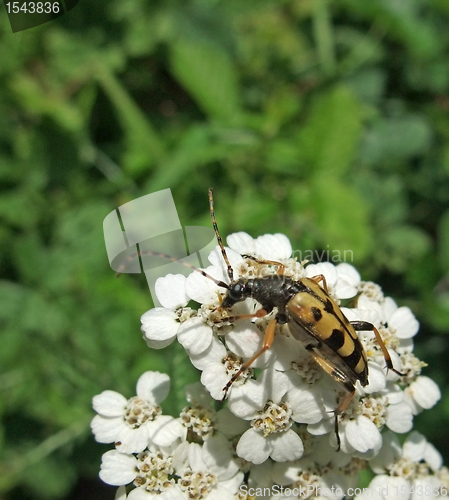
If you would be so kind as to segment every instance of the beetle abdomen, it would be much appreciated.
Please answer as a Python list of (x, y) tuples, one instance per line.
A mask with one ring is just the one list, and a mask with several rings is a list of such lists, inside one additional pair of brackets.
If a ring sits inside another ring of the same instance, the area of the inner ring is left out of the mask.
[(353, 379), (354, 375), (364, 387), (368, 382), (368, 370), (366, 354), (354, 329), (341, 310), (324, 289), (311, 279), (303, 278), (301, 283), (307, 286), (308, 290), (303, 292), (299, 292), (288, 301), (287, 308), (289, 319), (289, 325), (292, 335), (307, 346), (308, 341), (312, 346), (319, 345), (324, 345), (329, 349), (322, 350), (323, 355), (339, 369)]

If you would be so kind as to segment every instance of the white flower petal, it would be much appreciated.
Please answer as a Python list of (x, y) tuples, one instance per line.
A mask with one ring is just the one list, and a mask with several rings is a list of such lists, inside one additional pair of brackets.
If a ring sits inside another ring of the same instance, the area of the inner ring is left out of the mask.
[[(218, 297), (220, 292), (224, 292), (226, 290), (218, 286), (215, 282), (199, 273), (200, 272), (194, 272), (187, 277), (185, 284), (185, 292), (191, 299), (202, 304), (206, 303), (211, 304), (218, 304)], [(209, 275), (217, 280), (224, 281), (227, 279), (219, 266), (210, 266), (204, 270)]]
[(427, 442), (424, 436), (417, 431), (413, 431), (406, 439), (403, 445), (403, 456), (413, 462), (418, 462), (423, 459), (426, 447)]
[(205, 351), (211, 344), (213, 336), (212, 328), (202, 321), (201, 317), (193, 317), (181, 324), (178, 331), (178, 340), (183, 347), (193, 355), (199, 354)]
[(408, 389), (414, 399), (421, 407), (425, 409), (429, 409), (433, 407), (441, 398), (441, 394), (440, 390), (438, 386), (433, 380), (428, 377), (424, 376), (418, 376), (416, 380), (410, 384)]
[[(229, 378), (226, 372), (225, 366), (221, 363), (213, 364), (206, 367), (202, 373), (201, 378), (201, 382), (206, 388), (210, 394), (213, 399), (221, 401), (225, 395), (224, 388), (228, 382)], [(231, 390), (239, 389), (237, 387), (232, 387)]]
[(235, 500), (235, 497), (234, 493), (230, 491), (221, 484), (223, 483), (219, 482), (207, 495), (207, 500)]
[(360, 275), (356, 269), (351, 265), (343, 262), (337, 265), (336, 268), (338, 279), (335, 285), (334, 290), (335, 295), (340, 299), (344, 299), (353, 297), (357, 294), (358, 290), (357, 288), (361, 281)]
[(136, 476), (136, 468), (137, 460), (133, 455), (123, 454), (115, 450), (111, 450), (103, 454), (101, 468), (99, 475), (102, 480), (106, 483), (115, 486), (119, 486), (128, 484), (134, 480)]
[(385, 297), (385, 298), (382, 305), (384, 313), (384, 315), (382, 319), (384, 322), (388, 322), (388, 321), (393, 314), (398, 308), (397, 304), (396, 303), (391, 297)]
[(167, 274), (166, 276), (158, 278), (155, 283), (155, 292), (159, 301), (164, 308), (175, 309), (185, 306), (189, 301), (189, 298), (185, 291), (185, 287), (186, 277), (180, 274), (172, 275), (174, 274)]
[(355, 286), (339, 278), (337, 282), (333, 288), (333, 294), (340, 299), (346, 299), (354, 297), (357, 294), (358, 290)]
[[(357, 309), (363, 311), (369, 311), (367, 314), (371, 316), (365, 316), (360, 319), (370, 322), (376, 326), (379, 326), (384, 315), (383, 307), (376, 301), (372, 300), (363, 294), (358, 297), (357, 304)], [(368, 319), (371, 317), (373, 319)]]
[(114, 500), (126, 500), (126, 487), (124, 486), (120, 486), (117, 490)]
[(390, 404), (387, 409), (386, 420), (386, 424), (390, 430), (399, 433), (404, 433), (410, 431), (413, 425), (413, 415), (410, 406), (404, 402), (400, 402), (402, 403), (392, 405)]
[[(276, 483), (282, 484), (274, 474), (275, 467), (278, 465), (285, 468), (289, 463), (279, 463), (268, 460), (258, 465), (255, 464), (251, 466), (251, 473), (250, 471), (252, 485), (254, 484), (260, 487), (269, 487), (273, 485), (273, 482), (278, 482)], [(298, 470), (297, 466), (295, 469), (296, 475), (293, 480), (289, 482), (283, 484), (288, 484), (293, 482), (297, 478)]]
[(231, 387), (228, 397), (228, 406), (232, 413), (240, 418), (251, 419), (255, 417), (257, 413), (263, 406), (267, 399), (265, 386), (256, 381), (249, 378), (244, 384), (236, 387)]
[[(391, 349), (387, 349), (390, 355), (391, 360), (394, 368), (400, 372), (402, 371), (402, 364), (401, 359), (399, 355), (396, 351)], [(388, 370), (387, 372), (385, 369), (386, 377), (387, 381), (398, 381), (400, 377), (397, 373), (392, 370)], [(381, 365), (385, 367), (385, 361), (383, 361)]]
[(170, 379), (168, 375), (163, 373), (151, 371), (147, 371), (139, 377), (136, 388), (136, 392), (139, 397), (149, 402), (153, 405), (156, 405), (166, 399), (170, 389)]
[(173, 468), (180, 474), (188, 467), (190, 467), (189, 460), (189, 450), (191, 442), (184, 441), (176, 447), (172, 454), (173, 455), (172, 464)]
[(301, 387), (299, 385), (289, 389), (285, 400), (290, 403), (291, 408), (293, 412), (292, 415), (292, 419), (296, 422), (301, 423), (314, 424), (321, 421), (326, 415), (326, 411), (322, 402), (318, 395), (305, 386)]
[[(253, 324), (246, 321), (236, 323), (233, 330), (226, 335), (226, 343), (230, 351), (240, 357), (249, 359), (256, 353), (260, 351), (262, 347), (264, 334)], [(261, 367), (266, 364), (270, 357), (274, 356), (274, 352), (270, 349), (263, 354), (251, 367)]]
[(397, 337), (401, 339), (404, 339), (412, 337), (418, 332), (419, 328), (419, 323), (411, 311), (409, 307), (399, 307), (391, 316), (388, 321), (388, 328), (395, 332)]
[[(243, 472), (239, 472), (236, 474), (231, 478), (224, 480), (220, 481), (219, 486), (225, 488), (234, 494), (237, 494), (240, 487), (244, 478), (244, 476)], [(219, 500), (221, 500), (221, 497), (219, 497)]]
[(438, 471), (443, 465), (443, 460), (441, 455), (435, 447), (431, 443), (427, 443), (424, 452), (424, 458), (425, 462), (429, 465), (434, 472)]
[(329, 441), (329, 436), (321, 436), (314, 439), (313, 461), (318, 465), (322, 465), (326, 466), (331, 462), (335, 469), (339, 468), (344, 467), (349, 464), (352, 458), (351, 455), (347, 454), (340, 450), (338, 451), (333, 447), (331, 445)]
[(308, 424), (307, 429), (310, 434), (317, 436), (327, 434), (333, 430), (334, 428), (334, 419), (332, 418), (325, 418), (320, 421), (314, 424)]
[(205, 370), (209, 366), (217, 363), (223, 366), (222, 360), (226, 356), (227, 352), (225, 347), (221, 341), (214, 335), (213, 335), (211, 344), (206, 350), (198, 354), (194, 354), (191, 352), (189, 352), (189, 356), (192, 363), (195, 367), (200, 370)]
[(255, 241), (250, 235), (245, 232), (238, 232), (230, 235), (226, 238), (227, 245), (232, 249), (242, 255), (244, 254), (249, 255), (255, 255), (256, 251), (256, 246)]
[(377, 492), (382, 500), (388, 500), (392, 498), (399, 500), (408, 500), (410, 497), (410, 483), (405, 478), (398, 476), (393, 476), (381, 475), (374, 478), (369, 485), (369, 492)]
[(401, 456), (402, 452), (402, 448), (396, 435), (390, 431), (385, 431), (382, 436), (382, 446), (378, 453), (370, 462), (370, 468), (377, 474), (383, 474), (387, 470), (389, 470), (397, 458)]
[(149, 430), (150, 440), (155, 444), (162, 447), (167, 447), (173, 444), (178, 438), (184, 439), (186, 434), (186, 428), (182, 425), (180, 421), (168, 415), (160, 415), (153, 423), (156, 425), (150, 426)]
[(236, 462), (233, 458), (233, 453), (230, 443), (223, 434), (218, 433), (206, 440), (203, 445), (202, 450), (202, 457), (209, 470), (213, 472), (222, 480), (228, 479), (232, 477), (237, 473), (239, 468)]
[(158, 350), (162, 349), (166, 347), (172, 343), (176, 337), (176, 335), (168, 339), (160, 341), (161, 340), (151, 340), (144, 337), (144, 340), (147, 346), (152, 349), (156, 349)]
[(409, 339), (399, 339), (399, 345), (396, 349), (396, 351), (399, 355), (409, 353), (413, 352), (414, 348), (414, 343), (412, 338), (407, 338)]
[[(268, 486), (272, 484), (273, 482), (283, 486), (290, 485), (296, 482), (303, 469), (307, 467), (307, 458), (301, 460), (281, 462), (267, 462), (271, 465), (270, 469), (264, 464), (258, 466), (251, 469), (251, 477), (255, 471), (254, 478), (258, 484), (262, 483), (263, 485)], [(271, 479), (272, 483), (268, 483), (267, 478)]]
[(173, 340), (175, 337), (180, 324), (177, 321), (177, 316), (175, 312), (164, 308), (155, 308), (148, 311), (141, 316), (141, 322), (142, 324), (141, 329), (145, 336), (148, 340), (159, 341)]
[(202, 457), (202, 447), (197, 443), (189, 443), (188, 448), (188, 460), (191, 468), (195, 471), (203, 471), (207, 470), (206, 465)]
[(210, 395), (204, 387), (200, 382), (193, 382), (195, 383), (187, 384), (184, 388), (185, 395), (187, 401), (192, 405), (197, 405), (207, 407), (209, 407), (212, 401)]
[(345, 434), (349, 444), (356, 450), (363, 453), (381, 446), (382, 438), (377, 426), (365, 416), (361, 415), (354, 420), (348, 422), (345, 429)]
[(325, 276), (326, 280), (328, 286), (331, 287), (337, 282), (338, 276), (336, 268), (334, 265), (328, 262), (323, 262), (318, 264), (310, 264), (306, 266), (305, 271), (307, 277), (311, 278), (318, 275), (322, 274)]
[(418, 405), (414, 399), (412, 392), (410, 391), (410, 387), (406, 387), (403, 392), (403, 399), (410, 407), (413, 414), (414, 415), (418, 415), (422, 410), (422, 408)]
[(288, 259), (292, 253), (292, 249), (290, 241), (285, 235), (278, 233), (274, 234), (267, 234), (260, 236), (255, 240), (256, 248), (256, 254), (267, 260), (272, 260), (278, 262), (278, 261)]
[(161, 493), (157, 492), (154, 493), (146, 490), (145, 488), (141, 488), (139, 487), (132, 490), (128, 495), (127, 500), (185, 500), (186, 498), (184, 494), (177, 485), (171, 485), (173, 486), (168, 486), (166, 490), (162, 491)]
[(446, 488), (446, 494), (440, 497), (447, 497), (447, 483), (446, 483), (442, 483), (438, 478), (434, 476), (429, 475), (427, 476), (415, 478), (413, 482), (414, 490), (411, 496), (412, 500), (423, 500), (423, 496), (425, 496), (427, 492), (432, 492), (437, 497), (439, 496), (434, 493), (438, 490), (441, 491), (441, 485), (445, 484)]
[(336, 269), (339, 279), (343, 279), (349, 283), (355, 286), (359, 285), (361, 281), (361, 278), (359, 273), (355, 267), (345, 262), (337, 264)]
[(137, 428), (133, 428), (128, 425), (124, 425), (117, 436), (116, 447), (118, 451), (125, 454), (130, 453), (138, 453), (144, 450), (149, 444), (149, 439), (148, 426), (144, 424)]
[(93, 397), (92, 401), (93, 409), (98, 413), (106, 417), (114, 417), (123, 416), (127, 402), (127, 399), (122, 395), (115, 391), (110, 390), (106, 390), (100, 394)]
[(289, 377), (283, 372), (277, 371), (270, 367), (270, 368), (263, 371), (259, 376), (257, 380), (265, 389), (266, 393), (266, 399), (270, 400), (276, 404), (280, 404), (282, 399), (291, 385)]
[(273, 364), (273, 368), (280, 371), (291, 371), (292, 363), (296, 361), (305, 354), (310, 356), (296, 339), (292, 337), (279, 336), (275, 336), (276, 350), (276, 358)]
[(372, 394), (379, 391), (383, 390), (386, 386), (386, 377), (384, 372), (381, 366), (375, 362), (368, 361), (369, 378), (368, 376), (369, 382), (367, 386), (363, 387), (363, 391), (367, 394)]
[(90, 425), (96, 441), (100, 443), (112, 443), (116, 441), (118, 435), (121, 431), (122, 427), (126, 425), (123, 421), (123, 418), (116, 418), (104, 417), (100, 415), (96, 415), (92, 420)]
[[(209, 254), (208, 259), (213, 266), (218, 269), (219, 275), (213, 275), (216, 279), (220, 279), (225, 282), (229, 280), (227, 265), (223, 257), (220, 247), (216, 246), (214, 250)], [(237, 279), (238, 277), (238, 270), (244, 262), (243, 257), (237, 252), (230, 248), (224, 247), (230, 264), (233, 270), (234, 277), (232, 278)], [(217, 277), (221, 274), (222, 278)]]
[(323, 500), (340, 500), (344, 497), (348, 487), (348, 478), (344, 475), (338, 471), (334, 470), (323, 475), (321, 479), (323, 492), (326, 492), (326, 494), (322, 496)]
[[(379, 312), (375, 310), (371, 309), (367, 309), (355, 308), (352, 309), (344, 307), (341, 307), (341, 309), (346, 318), (351, 322), (358, 321), (365, 321), (374, 325), (380, 326), (380, 319)], [(374, 332), (364, 331), (362, 334), (368, 338), (374, 338)], [(359, 299), (360, 302), (360, 296)]]
[(241, 437), (237, 445), (236, 451), (238, 456), (255, 464), (261, 464), (268, 458), (272, 450), (269, 441), (264, 438), (260, 433), (251, 428), (246, 431)]
[(217, 423), (217, 429), (226, 436), (231, 438), (244, 432), (248, 429), (249, 423), (236, 416), (227, 408), (222, 408), (216, 413)]
[(382, 395), (386, 395), (388, 398), (388, 404), (394, 405), (404, 401), (404, 392), (397, 383), (394, 383), (388, 380), (387, 383), (386, 388), (382, 391)]
[(274, 461), (281, 462), (290, 461), (298, 459), (304, 454), (304, 447), (301, 439), (293, 430), (289, 429), (288, 431), (269, 435), (267, 438), (271, 443), (272, 450), (270, 456)]

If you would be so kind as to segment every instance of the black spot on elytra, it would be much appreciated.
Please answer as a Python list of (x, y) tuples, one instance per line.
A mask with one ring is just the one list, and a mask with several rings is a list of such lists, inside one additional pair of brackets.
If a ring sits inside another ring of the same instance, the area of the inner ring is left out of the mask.
[(332, 333), (328, 339), (327, 338), (326, 342), (332, 349), (336, 351), (341, 348), (344, 344), (345, 339), (345, 335), (344, 332), (338, 329), (333, 329)]
[(320, 309), (316, 307), (312, 307), (311, 309), (314, 319), (318, 322), (322, 317), (322, 313)]
[(334, 310), (333, 305), (330, 299), (327, 299), (325, 304), (324, 309), (327, 313), (334, 313)]

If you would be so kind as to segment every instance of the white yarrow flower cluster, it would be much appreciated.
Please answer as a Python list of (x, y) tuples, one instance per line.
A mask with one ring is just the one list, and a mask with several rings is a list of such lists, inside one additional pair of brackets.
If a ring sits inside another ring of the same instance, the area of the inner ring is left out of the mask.
[[(369, 322), (377, 328), (391, 357), (395, 369), (403, 375), (386, 370), (384, 355), (372, 331), (357, 332), (368, 358), (369, 382), (364, 388), (358, 382), (355, 396), (339, 419), (338, 433), (342, 448), (337, 452), (334, 411), (346, 394), (342, 387), (322, 370), (299, 341), (292, 336), (288, 326), (277, 324), (272, 345), (225, 390), (242, 365), (262, 349), (265, 330), (276, 314), (276, 309), (264, 316), (254, 315), (262, 305), (250, 298), (228, 309), (219, 307), (228, 291), (195, 270), (188, 277), (169, 275), (156, 281), (155, 291), (162, 307), (151, 309), (142, 316), (142, 332), (149, 347), (161, 349), (177, 339), (196, 368), (201, 371), (201, 384), (186, 388), (187, 405), (178, 418), (163, 415), (159, 405), (168, 394), (168, 376), (155, 372), (147, 372), (139, 379), (136, 396), (128, 400), (113, 391), (106, 391), (94, 398), (94, 408), (99, 414), (92, 420), (92, 429), (98, 442), (115, 444), (115, 449), (104, 454), (100, 476), (105, 483), (120, 486), (117, 498), (143, 499), (148, 498), (245, 498), (263, 496), (268, 498), (327, 497), (337, 500), (351, 495), (349, 489), (357, 487), (359, 471), (369, 466), (376, 475), (371, 485), (430, 485), (442, 494), (449, 476), (434, 448), (415, 432), (409, 435), (401, 452), (395, 433), (404, 434), (412, 430), (414, 415), (435, 405), (440, 398), (439, 386), (420, 372), (425, 365), (413, 353), (413, 339), (420, 326), (408, 307), (400, 307), (374, 283), (363, 282), (355, 268), (346, 263), (335, 265), (327, 263), (305, 265), (291, 258), (292, 248), (287, 238), (282, 234), (267, 235), (254, 239), (244, 232), (228, 236), (226, 252), (236, 278), (250, 279), (277, 273), (280, 266), (263, 264), (245, 256), (282, 263), (285, 276), (297, 281), (305, 277), (324, 275), (331, 296), (350, 320)], [(209, 257), (210, 265), (204, 271), (217, 280), (230, 283), (221, 251), (218, 246)]]

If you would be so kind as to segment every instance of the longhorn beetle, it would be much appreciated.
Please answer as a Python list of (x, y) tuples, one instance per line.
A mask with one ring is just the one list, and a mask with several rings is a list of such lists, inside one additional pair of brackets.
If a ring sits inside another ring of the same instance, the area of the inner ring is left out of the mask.
[[(234, 279), (233, 270), (226, 253), (215, 218), (212, 189), (209, 189), (209, 201), (212, 223), (226, 267), (230, 284), (217, 280), (202, 270), (188, 264), (183, 263), (227, 290), (219, 308), (228, 310), (238, 303), (248, 298), (256, 300), (262, 307), (256, 313), (236, 316), (227, 319), (234, 319), (264, 317), (276, 308), (276, 314), (266, 328), (261, 349), (245, 362), (224, 387), (224, 400), (234, 381), (260, 357), (273, 344), (276, 324), (287, 324), (291, 335), (302, 344), (319, 366), (339, 384), (347, 394), (334, 410), (337, 449), (341, 448), (338, 430), (338, 418), (346, 409), (355, 395), (355, 387), (357, 379), (363, 387), (368, 384), (368, 372), (367, 355), (355, 331), (373, 331), (382, 352), (388, 369), (401, 376), (405, 375), (394, 368), (389, 354), (380, 334), (374, 325), (365, 321), (349, 321), (329, 294), (325, 277), (321, 274), (310, 278), (306, 277), (296, 280), (284, 275), (285, 266), (280, 262), (259, 259), (250, 255), (241, 255), (259, 264), (279, 267), (277, 273), (261, 277)], [(178, 260), (163, 253), (147, 252), (174, 261)]]
[(261, 264), (279, 266), (277, 274), (252, 279), (242, 278), (234, 280), (231, 266), (227, 257), (215, 218), (212, 189), (209, 189), (209, 198), (211, 219), (224, 260), (231, 283), (225, 286), (228, 290), (220, 307), (227, 309), (247, 298), (253, 298), (263, 307), (252, 316), (263, 317), (277, 308), (276, 316), (269, 323), (264, 336), (262, 348), (235, 373), (224, 388), (225, 395), (235, 380), (260, 356), (271, 347), (274, 337), (276, 324), (287, 324), (290, 332), (296, 340), (300, 341), (320, 367), (338, 383), (340, 384), (347, 394), (334, 411), (337, 448), (341, 448), (338, 430), (338, 416), (344, 412), (355, 395), (355, 386), (358, 379), (363, 387), (368, 384), (368, 367), (366, 353), (355, 331), (373, 331), (384, 356), (387, 368), (402, 376), (404, 375), (394, 368), (388, 351), (376, 327), (369, 322), (361, 321), (349, 321), (329, 294), (325, 277), (321, 275), (295, 280), (284, 275), (284, 265), (278, 262), (258, 259), (249, 255), (242, 256)]

